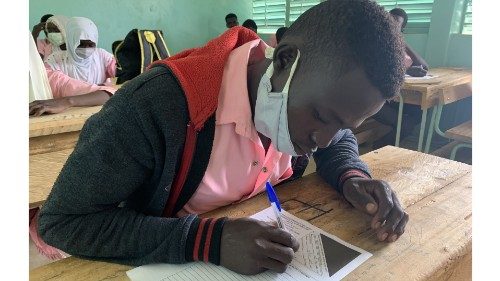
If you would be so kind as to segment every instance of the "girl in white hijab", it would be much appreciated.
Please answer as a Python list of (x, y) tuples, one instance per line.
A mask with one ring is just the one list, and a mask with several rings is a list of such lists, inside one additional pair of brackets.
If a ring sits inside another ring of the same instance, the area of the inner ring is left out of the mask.
[(65, 28), (69, 20), (67, 17), (60, 15), (54, 15), (47, 20), (45, 25), (45, 29), (47, 32), (47, 39), (51, 44), (52, 48), (50, 53), (44, 54), (46, 59), (50, 54), (58, 51), (62, 51), (66, 50), (65, 41)]
[(103, 86), (107, 79), (115, 76), (115, 68), (116, 62), (112, 54), (103, 49), (96, 47), (98, 40), (98, 33), (97, 28), (91, 20), (81, 17), (70, 18), (65, 28), (66, 51), (60, 51), (54, 52), (46, 59), (45, 63), (47, 70), (47, 74), (54, 98), (55, 99), (35, 101), (29, 104), (30, 115), (38, 116), (44, 113), (59, 113), (72, 106), (86, 106), (103, 105), (116, 90), (116, 88), (109, 86)]
[(100, 84), (105, 82), (107, 78), (114, 77), (115, 65), (113, 55), (102, 48), (96, 48), (98, 41), (98, 31), (96, 25), (89, 19), (81, 17), (72, 17), (69, 21), (66, 27), (66, 45), (67, 51), (54, 53), (47, 58), (46, 62), (49, 67), (54, 70), (59, 70), (73, 78), (95, 84)]

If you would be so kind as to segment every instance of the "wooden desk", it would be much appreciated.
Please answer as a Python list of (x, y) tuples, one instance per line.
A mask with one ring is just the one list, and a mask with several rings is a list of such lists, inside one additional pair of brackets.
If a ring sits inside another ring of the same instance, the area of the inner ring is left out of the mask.
[(72, 148), (74, 147), (78, 139), (79, 133), (88, 118), (100, 110), (103, 106), (96, 106), (92, 107), (73, 107), (59, 114), (44, 115), (37, 117), (29, 117), (29, 135), (30, 155), (55, 151)]
[[(436, 116), (435, 106), (439, 104), (440, 97), (444, 91), (455, 91), (457, 94), (452, 102), (468, 97), (472, 96), (471, 82), (472, 84), (472, 71), (458, 68), (434, 68), (429, 70), (429, 74), (436, 76), (424, 83), (424, 81), (410, 78), (406, 79), (398, 99), (400, 102), (398, 117), (396, 136), (396, 146), (399, 146), (403, 107), (404, 103), (416, 105), (420, 105), (422, 112), (422, 119), (419, 136), (418, 151), (422, 151), (426, 122), (428, 108), (434, 108), (431, 119), (432, 124)], [(428, 152), (429, 142), (426, 145), (425, 151)], [(430, 126), (429, 134), (432, 134), (432, 126)]]
[[(371, 167), (374, 177), (388, 181), (397, 193), (402, 204), (410, 215), (410, 220), (406, 228), (406, 232), (397, 242), (389, 244), (376, 242), (375, 233), (370, 229), (368, 216), (356, 211), (340, 198), (337, 193), (315, 174), (310, 175), (277, 188), (283, 207), (291, 213), (353, 244), (373, 253), (372, 257), (343, 280), (471, 280), (471, 266), (472, 230), (471, 226), (472, 206), (471, 166), (461, 163), (409, 150), (388, 146), (364, 155), (362, 159)], [(128, 280), (125, 272), (133, 267), (102, 262), (89, 261), (71, 257), (30, 271), (30, 280)], [(248, 216), (269, 206), (266, 195), (260, 195), (235, 206), (229, 206), (212, 211), (206, 216), (224, 216), (237, 217)]]
[(69, 149), (63, 150), (40, 154), (30, 155), (29, 164), (29, 209), (41, 206), (45, 201), (51, 190), (54, 183), (67, 159), (73, 150), (73, 148)]

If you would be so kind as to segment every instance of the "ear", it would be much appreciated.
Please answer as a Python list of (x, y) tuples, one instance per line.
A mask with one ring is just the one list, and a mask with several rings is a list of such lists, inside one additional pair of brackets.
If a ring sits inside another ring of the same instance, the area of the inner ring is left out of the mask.
[(298, 47), (293, 44), (285, 43), (277, 46), (274, 52), (273, 57), (273, 61), (274, 65), (273, 65), (275, 72), (279, 73), (285, 70), (288, 70), (292, 66), (296, 59), (298, 52)]

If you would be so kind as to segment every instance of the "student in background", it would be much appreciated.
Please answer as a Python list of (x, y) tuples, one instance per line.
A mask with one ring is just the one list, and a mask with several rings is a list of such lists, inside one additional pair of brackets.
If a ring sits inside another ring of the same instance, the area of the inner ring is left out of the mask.
[[(380, 139), (375, 141), (373, 145), (373, 150), (388, 145), (393, 145), (395, 141), (399, 108), (399, 103), (393, 102), (387, 102), (377, 114), (373, 118), (379, 122), (392, 127), (392, 131)], [(422, 77), (426, 75), (428, 70), (428, 65), (426, 61), (405, 42), (405, 54), (404, 63), (407, 75), (418, 77)], [(421, 111), (419, 106), (408, 104), (404, 104), (403, 109), (403, 115), (400, 136), (401, 141), (411, 134), (415, 128), (421, 121)], [(393, 8), (390, 12), (397, 25), (398, 29), (402, 32), (406, 25), (408, 20), (408, 16), (404, 10), (400, 8)]]
[(46, 25), (44, 30), (48, 39), (50, 43), (49, 48), (43, 49), (42, 59), (46, 59), (51, 53), (59, 51), (66, 51), (65, 36), (65, 27), (67, 24), (69, 19), (67, 17), (60, 15), (56, 15), (51, 17), (46, 21)]
[(70, 19), (66, 27), (66, 39), (67, 51), (59, 51), (51, 54), (46, 60), (47, 74), (54, 98), (50, 100), (35, 101), (29, 104), (30, 115), (38, 116), (44, 113), (59, 113), (72, 106), (91, 106), (104, 104), (116, 90), (112, 87), (104, 86), (108, 79), (114, 77), (116, 69), (115, 66), (116, 62), (113, 55), (103, 49), (96, 47), (98, 42), (98, 31), (96, 26), (91, 20), (81, 17), (75, 17)]
[(238, 26), (239, 24), (237, 17), (234, 13), (230, 13), (225, 16), (226, 26), (228, 28), (235, 27), (233, 26)]
[[(39, 23), (34, 26), (33, 25), (32, 33), (31, 33), (36, 44), (38, 50), (43, 60), (43, 54), (50, 52), (51, 50), (50, 42), (47, 37), (47, 33), (45, 29), (45, 26), (47, 19), (53, 16), (52, 14), (47, 14), (43, 16), (42, 16)], [(39, 36), (42, 31), (45, 33), (45, 39), (38, 39)]]
[(256, 34), (257, 32), (257, 26), (255, 22), (251, 19), (246, 19), (248, 20), (245, 20), (243, 24), (242, 25), (242, 26), (247, 28), (255, 32)]
[(278, 28), (275, 34), (277, 43), (279, 44), (283, 36), (288, 28), (286, 27), (282, 27)]
[(156, 63), (147, 71), (132, 80), (85, 124), (76, 147), (64, 166), (40, 213), (38, 230), (46, 242), (70, 254), (84, 258), (134, 265), (204, 261), (219, 265), (242, 274), (254, 274), (267, 270), (283, 272), (300, 246), (292, 234), (269, 224), (248, 218), (199, 218), (200, 214), (253, 197), (265, 190), (265, 183), (277, 184), (298, 173), (291, 161), (293, 155), (315, 156), (319, 174), (351, 204), (370, 217), (375, 240), (393, 243), (403, 234), (408, 218), (391, 187), (383, 181), (371, 178), (368, 168), (359, 157), (356, 140), (349, 128), (358, 126), (398, 92), (404, 80), (402, 41), (388, 13), (372, 0), (331, 0), (322, 2), (306, 11), (294, 22), (272, 55), (266, 51), (268, 46), (253, 32), (244, 27), (233, 27), (202, 47), (188, 50)]
[[(405, 66), (407, 67), (406, 74), (416, 77), (422, 77), (426, 75), (429, 67), (426, 61), (405, 42), (405, 50), (406, 54), (405, 59)], [(397, 23), (397, 24), (402, 33), (406, 26), (408, 19), (407, 13), (403, 9), (399, 8), (395, 8), (390, 11), (390, 13), (393, 17)]]

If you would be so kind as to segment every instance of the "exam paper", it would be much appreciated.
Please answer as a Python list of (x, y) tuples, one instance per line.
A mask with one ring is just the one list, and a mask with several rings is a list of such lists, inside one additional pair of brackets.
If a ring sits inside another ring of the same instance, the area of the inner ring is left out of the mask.
[[(191, 280), (196, 281), (215, 280), (219, 281), (232, 280), (253, 280), (257, 281), (278, 280), (288, 281), (303, 280), (340, 280), (369, 258), (371, 254), (342, 240), (335, 236), (327, 233), (309, 223), (283, 211), (282, 219), (285, 226), (300, 242), (300, 249), (296, 252), (293, 260), (284, 273), (277, 273), (268, 271), (252, 276), (241, 275), (220, 266), (198, 262), (179, 265), (169, 264), (155, 264), (138, 267), (126, 272), (131, 281), (150, 281)], [(275, 216), (271, 207), (270, 207), (252, 216), (252, 218), (264, 221), (275, 221)]]

